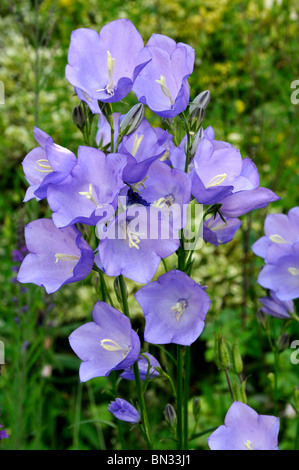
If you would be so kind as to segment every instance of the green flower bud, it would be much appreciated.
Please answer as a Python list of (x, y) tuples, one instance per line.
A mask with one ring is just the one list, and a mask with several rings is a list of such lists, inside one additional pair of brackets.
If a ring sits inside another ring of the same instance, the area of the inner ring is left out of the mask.
[(210, 100), (211, 94), (209, 90), (208, 90), (201, 92), (193, 101), (190, 105), (189, 110), (189, 120), (191, 129), (195, 128), (196, 132), (198, 130), (205, 117), (205, 111), (208, 105)]
[(82, 107), (81, 104), (79, 104), (73, 108), (72, 117), (74, 124), (82, 131), (84, 127), (86, 124), (87, 119)]
[(203, 129), (201, 126), (200, 128), (196, 134), (195, 135), (193, 139), (192, 146), (191, 145), (190, 155), (193, 157), (195, 154), (200, 141), (202, 140), (204, 134)]
[(237, 340), (236, 340), (233, 345), (232, 350), (232, 361), (233, 369), (236, 374), (240, 374), (242, 372), (243, 368), (243, 361), (240, 352)]
[(243, 402), (242, 397), (241, 388), (239, 384), (235, 382), (233, 382), (231, 383), (233, 394), (233, 399), (236, 401)]
[(175, 411), (172, 405), (171, 404), (167, 404), (164, 411), (165, 418), (168, 424), (170, 424), (170, 425), (173, 429), (176, 425), (177, 416)]
[(290, 341), (290, 337), (289, 333), (285, 332), (278, 338), (277, 342), (278, 350), (281, 352), (289, 347)]
[(224, 370), (229, 369), (231, 364), (230, 358), (229, 347), (227, 341), (221, 336), (219, 344), (219, 350), (221, 369)]
[(119, 129), (119, 134), (123, 136), (128, 135), (132, 133), (137, 130), (137, 129), (143, 120), (145, 112), (143, 103), (138, 103), (130, 109), (128, 113), (125, 115), (120, 124)]
[(200, 402), (198, 398), (196, 396), (193, 400), (193, 414), (196, 422), (199, 418), (200, 410)]

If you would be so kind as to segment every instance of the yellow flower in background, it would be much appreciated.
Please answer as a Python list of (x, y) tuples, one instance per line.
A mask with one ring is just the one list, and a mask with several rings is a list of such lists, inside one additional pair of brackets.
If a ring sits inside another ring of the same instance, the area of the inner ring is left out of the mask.
[(238, 99), (235, 102), (236, 109), (239, 114), (243, 113), (245, 109), (245, 104), (242, 100)]

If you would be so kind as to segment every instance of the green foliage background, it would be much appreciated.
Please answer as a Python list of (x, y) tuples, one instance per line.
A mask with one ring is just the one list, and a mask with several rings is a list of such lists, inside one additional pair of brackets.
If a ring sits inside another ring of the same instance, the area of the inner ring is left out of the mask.
[[(58, 293), (48, 297), (42, 289), (34, 286), (20, 286), (12, 281), (15, 275), (11, 252), (21, 244), (24, 224), (49, 214), (45, 201), (22, 203), (27, 186), (20, 163), (35, 144), (32, 127), (38, 126), (52, 137), (55, 142), (75, 152), (83, 139), (72, 121), (72, 109), (79, 102), (64, 75), (71, 32), (77, 28), (86, 27), (98, 30), (109, 21), (126, 16), (134, 23), (146, 42), (153, 33), (161, 33), (193, 46), (196, 56), (195, 69), (190, 79), (191, 99), (205, 89), (211, 90), (211, 99), (206, 115), (205, 126), (212, 125), (218, 140), (227, 140), (240, 149), (243, 157), (251, 157), (259, 169), (262, 185), (274, 190), (282, 199), (267, 208), (242, 217), (243, 225), (232, 243), (215, 248), (206, 244), (196, 255), (194, 274), (197, 280), (208, 286), (212, 304), (204, 333), (192, 347), (190, 422), (195, 425), (192, 407), (192, 397), (199, 397), (200, 411), (195, 433), (220, 425), (231, 402), (224, 374), (217, 369), (213, 359), (214, 333), (220, 330), (231, 344), (238, 339), (244, 362), (248, 404), (263, 414), (273, 414), (273, 383), (274, 359), (265, 331), (257, 321), (258, 297), (266, 293), (255, 283), (263, 262), (252, 254), (250, 246), (263, 234), (264, 217), (271, 212), (287, 212), (298, 203), (298, 159), (299, 151), (298, 128), (299, 106), (291, 103), (291, 83), (299, 78), (298, 27), (299, 7), (295, 0), (269, 1), (190, 0), (186, 2), (173, 0), (100, 1), (38, 0), (12, 2), (3, 0), (0, 7), (0, 79), (5, 85), (5, 104), (0, 105), (0, 157), (2, 190), (0, 196), (1, 246), (1, 294), (0, 339), (4, 340), (6, 359), (0, 379), (1, 422), (11, 437), (0, 442), (1, 449), (119, 449), (116, 424), (107, 410), (107, 404), (114, 397), (108, 379), (99, 378), (82, 385), (78, 380), (79, 361), (70, 349), (67, 338), (76, 327), (91, 319), (91, 310), (100, 293), (98, 275), (93, 274), (77, 285), (64, 286)], [(298, 385), (298, 366), (290, 362), (290, 341), (299, 339), (298, 322), (286, 326), (290, 336), (287, 348), (279, 355), (278, 382), (278, 414), (281, 418), (280, 449), (299, 449), (299, 420), (294, 411), (294, 390)], [(148, 389), (146, 399), (151, 411), (150, 418), (157, 449), (174, 449), (163, 411), (171, 393), (168, 383), (158, 378)], [(133, 327), (143, 329), (143, 317), (131, 295), (140, 287), (128, 281), (130, 305), (133, 316)], [(136, 428), (131, 430), (124, 422), (128, 448), (143, 448), (144, 444)], [(121, 397), (134, 396), (134, 386), (123, 381), (118, 384)], [(272, 332), (276, 340), (284, 327), (281, 321), (269, 319)], [(196, 449), (207, 449), (207, 435), (191, 441), (190, 446)], [(166, 364), (165, 352), (153, 345), (150, 351)], [(124, 112), (137, 100), (131, 95), (120, 111)], [(160, 125), (160, 121), (148, 111), (147, 116), (154, 125)]]

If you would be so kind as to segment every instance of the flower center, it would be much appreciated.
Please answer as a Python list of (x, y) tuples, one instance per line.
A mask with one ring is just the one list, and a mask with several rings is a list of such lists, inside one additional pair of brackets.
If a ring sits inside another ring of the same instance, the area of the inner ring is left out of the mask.
[(172, 307), (170, 308), (175, 312), (175, 316), (177, 321), (178, 322), (185, 311), (188, 305), (188, 303), (186, 299), (179, 299), (179, 301)]
[(92, 183), (90, 183), (89, 186), (89, 191), (83, 191), (78, 193), (83, 196), (84, 196), (89, 200), (92, 202), (98, 207), (98, 203), (95, 198), (92, 192)]
[(206, 186), (206, 188), (214, 187), (219, 185), (223, 183), (223, 181), (227, 178), (227, 174), (225, 173), (221, 174), (220, 174), (213, 177)]
[(273, 242), (279, 244), (287, 244), (287, 241), (281, 236), (277, 234), (274, 234), (269, 237), (269, 239)]
[(295, 276), (298, 276), (299, 274), (299, 269), (294, 267), (289, 267), (288, 270), (290, 273), (291, 274)]
[(249, 450), (254, 450), (253, 443), (249, 440), (247, 440), (244, 444), (246, 449)]
[(36, 170), (42, 173), (49, 173), (54, 171), (50, 165), (48, 160), (46, 159), (40, 159), (36, 162), (39, 168), (35, 167)]
[(131, 348), (125, 348), (121, 346), (113, 340), (111, 339), (102, 339), (100, 343), (103, 348), (108, 351), (113, 352), (122, 351), (123, 359), (126, 357), (129, 352)]
[(160, 84), (161, 90), (164, 94), (165, 95), (169, 98), (171, 107), (172, 109), (174, 106), (174, 102), (171, 95), (169, 88), (167, 87), (165, 77), (162, 75), (161, 75), (159, 80), (156, 80), (157, 83)]
[(153, 206), (157, 208), (162, 208), (166, 206), (168, 208), (172, 205), (173, 205), (175, 201), (175, 197), (171, 194), (170, 194), (163, 197), (153, 203)]
[(105, 91), (110, 95), (113, 96), (115, 88), (113, 82), (113, 77), (115, 66), (115, 58), (112, 58), (111, 54), (108, 50), (107, 52), (107, 63), (108, 79), (108, 83), (104, 89), (97, 89), (96, 92)]

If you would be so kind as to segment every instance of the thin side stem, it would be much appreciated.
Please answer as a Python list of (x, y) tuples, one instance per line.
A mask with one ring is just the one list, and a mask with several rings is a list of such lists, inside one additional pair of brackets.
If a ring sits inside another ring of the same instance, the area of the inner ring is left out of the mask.
[(181, 345), (177, 345), (177, 450), (183, 450), (183, 428), (182, 409), (183, 399), (182, 401), (183, 395), (183, 374), (182, 376), (183, 368), (183, 364), (182, 349)]
[(188, 450), (188, 407), (189, 393), (190, 373), (191, 351), (191, 349), (189, 345), (186, 349), (185, 358), (185, 370), (184, 391), (184, 450)]

